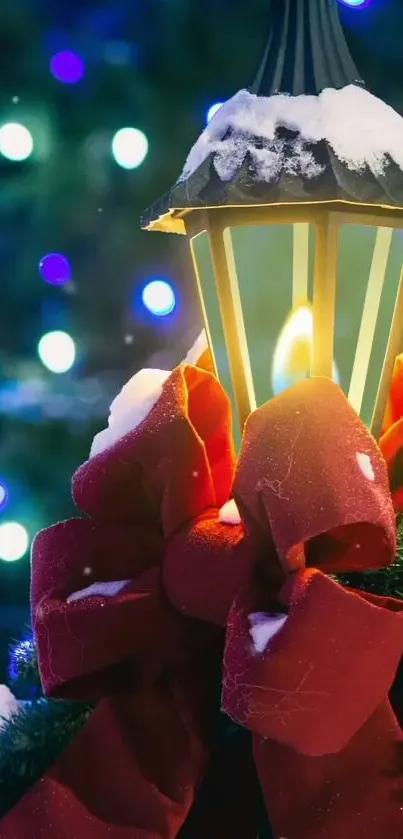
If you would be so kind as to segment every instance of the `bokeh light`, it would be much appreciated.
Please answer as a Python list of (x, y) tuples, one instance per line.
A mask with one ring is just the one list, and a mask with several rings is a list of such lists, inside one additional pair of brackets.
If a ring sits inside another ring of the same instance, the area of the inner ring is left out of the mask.
[(206, 121), (208, 124), (216, 113), (217, 113), (224, 103), (222, 102), (218, 102), (214, 104), (213, 104), (208, 110), (206, 114)]
[(7, 562), (12, 562), (21, 559), (27, 552), (29, 545), (29, 537), (26, 528), (18, 522), (6, 522), (0, 525), (0, 559)]
[(39, 267), (39, 271), (42, 277), (47, 283), (55, 285), (61, 285), (67, 282), (71, 279), (71, 269), (67, 257), (60, 253), (49, 253), (40, 259)]
[(0, 510), (4, 509), (7, 504), (8, 498), (8, 491), (6, 486), (4, 482), (0, 480)]
[(339, 0), (339, 3), (346, 6), (354, 8), (363, 8), (363, 7), (368, 5), (370, 1), (371, 0)]
[(6, 123), (1, 126), (0, 131), (0, 153), (9, 160), (18, 162), (26, 160), (32, 153), (34, 146), (33, 138), (29, 130), (23, 125), (19, 123)]
[(112, 143), (112, 153), (115, 160), (118, 165), (128, 170), (137, 168), (142, 164), (148, 152), (148, 140), (144, 133), (138, 129), (131, 127), (126, 127), (121, 129), (114, 135)]
[(74, 363), (76, 355), (75, 344), (71, 336), (64, 332), (60, 331), (54, 331), (45, 334), (40, 340), (38, 344), (38, 354), (45, 367), (52, 372), (59, 374), (64, 373), (71, 369)]
[(169, 314), (174, 310), (176, 303), (175, 294), (173, 288), (168, 282), (161, 280), (155, 280), (148, 283), (144, 288), (142, 294), (142, 298), (144, 305), (150, 313), (158, 317), (163, 317)]
[(85, 69), (83, 60), (79, 55), (71, 51), (60, 51), (53, 56), (50, 62), (50, 69), (53, 76), (62, 83), (67, 84), (74, 84), (80, 81), (84, 74)]

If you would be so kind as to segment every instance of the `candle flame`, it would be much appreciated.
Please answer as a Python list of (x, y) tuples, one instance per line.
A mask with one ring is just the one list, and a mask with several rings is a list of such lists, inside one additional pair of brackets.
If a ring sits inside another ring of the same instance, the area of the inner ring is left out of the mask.
[[(313, 311), (310, 304), (306, 303), (296, 307), (289, 315), (282, 329), (277, 342), (273, 358), (272, 369), (272, 389), (275, 396), (302, 379), (309, 377), (311, 366), (313, 338)], [(333, 379), (338, 382), (338, 373), (334, 363), (333, 368)]]

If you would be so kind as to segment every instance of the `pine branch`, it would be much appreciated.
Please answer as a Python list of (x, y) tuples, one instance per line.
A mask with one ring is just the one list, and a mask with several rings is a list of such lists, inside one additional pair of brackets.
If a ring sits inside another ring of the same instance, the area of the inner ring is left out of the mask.
[(391, 566), (375, 571), (359, 573), (343, 574), (335, 575), (335, 578), (343, 585), (376, 594), (392, 597), (399, 599), (403, 599), (403, 516), (400, 516), (397, 523), (397, 549), (395, 561)]
[(92, 706), (83, 703), (60, 700), (41, 699), (34, 702), (27, 703), (5, 723), (0, 733), (0, 819), (4, 816), (48, 769), (53, 764), (83, 726), (92, 710)]

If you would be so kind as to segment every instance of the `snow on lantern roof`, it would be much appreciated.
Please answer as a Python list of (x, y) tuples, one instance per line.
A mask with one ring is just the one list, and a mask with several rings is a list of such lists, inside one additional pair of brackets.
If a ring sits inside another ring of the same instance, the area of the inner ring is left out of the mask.
[(350, 55), (339, 20), (335, 0), (273, 0), (271, 7), (271, 27), (265, 53), (254, 83), (249, 90), (241, 90), (221, 107), (209, 123), (189, 153), (182, 174), (170, 191), (144, 214), (141, 227), (185, 233), (183, 216), (192, 209), (321, 201), (346, 201), (396, 207), (403, 207), (403, 118), (389, 106), (366, 90)]

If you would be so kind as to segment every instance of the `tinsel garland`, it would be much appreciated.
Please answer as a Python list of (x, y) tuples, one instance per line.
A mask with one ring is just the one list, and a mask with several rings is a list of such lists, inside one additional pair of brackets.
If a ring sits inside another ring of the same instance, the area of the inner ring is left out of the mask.
[(15, 696), (27, 700), (39, 699), (42, 695), (38, 663), (35, 642), (33, 638), (31, 630), (27, 629), (25, 634), (9, 646), (9, 664), (8, 668), (9, 684)]
[[(0, 734), (0, 818), (5, 815), (24, 794), (47, 770), (57, 759), (84, 725), (93, 707), (87, 703), (48, 699), (40, 697), (40, 684), (35, 644), (31, 636), (27, 635), (11, 648), (9, 674), (11, 688), (16, 694), (26, 699), (19, 711), (3, 724)], [(343, 585), (389, 596), (403, 598), (403, 516), (398, 523), (398, 550), (395, 564), (389, 568), (370, 573), (337, 575), (336, 579)], [(221, 725), (221, 736), (232, 736), (233, 732), (231, 725)]]

